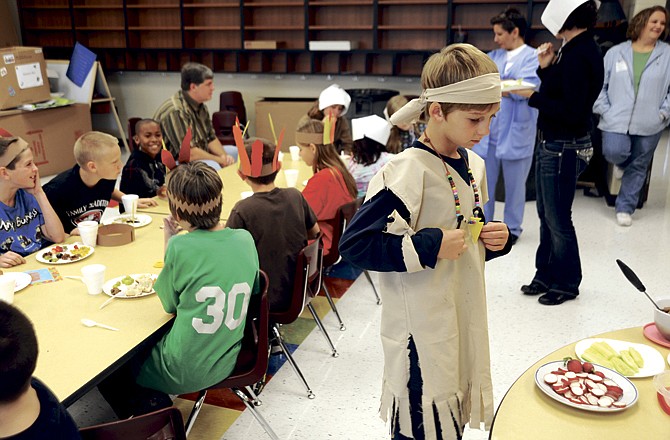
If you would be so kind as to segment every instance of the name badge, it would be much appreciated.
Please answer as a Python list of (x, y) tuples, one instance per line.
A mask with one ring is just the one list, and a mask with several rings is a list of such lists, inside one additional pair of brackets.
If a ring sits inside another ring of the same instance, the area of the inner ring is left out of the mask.
[(628, 70), (625, 61), (618, 61), (615, 65), (615, 72), (624, 72)]

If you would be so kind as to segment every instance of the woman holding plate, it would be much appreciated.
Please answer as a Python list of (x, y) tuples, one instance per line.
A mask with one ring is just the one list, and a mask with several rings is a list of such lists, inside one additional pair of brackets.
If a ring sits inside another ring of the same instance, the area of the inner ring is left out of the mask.
[[(487, 177), (489, 200), (484, 207), (485, 218), (493, 220), (495, 207), (495, 190), (501, 168), (504, 176), (505, 188), (505, 196), (504, 221), (510, 229), (510, 239), (513, 245), (521, 234), (526, 197), (526, 181), (532, 164), (536, 133), (537, 109), (529, 107), (526, 97), (505, 92), (503, 87), (501, 107), (490, 126), (490, 134), (472, 149), (485, 159)], [(525, 44), (524, 37), (527, 27), (527, 21), (516, 8), (508, 8), (502, 13), (492, 18), (494, 41), (501, 47), (487, 54), (498, 66), (502, 80), (521, 80), (534, 85), (539, 85), (540, 81), (537, 75), (538, 62), (536, 50)]]
[(598, 127), (602, 132), (604, 158), (615, 166), (614, 176), (621, 179), (621, 186), (615, 204), (617, 223), (621, 226), (630, 226), (633, 220), (631, 216), (636, 209), (649, 166), (663, 130), (670, 121), (670, 45), (660, 40), (668, 36), (668, 12), (663, 6), (653, 6), (639, 12), (630, 22), (627, 33), (629, 40), (610, 49), (605, 56), (605, 83), (592, 110), (601, 116)]

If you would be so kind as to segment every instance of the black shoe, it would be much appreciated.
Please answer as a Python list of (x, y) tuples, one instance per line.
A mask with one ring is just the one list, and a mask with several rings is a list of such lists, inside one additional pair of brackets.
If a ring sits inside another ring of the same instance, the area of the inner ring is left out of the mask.
[(544, 286), (536, 282), (532, 282), (528, 285), (522, 285), (521, 287), (521, 291), (526, 295), (533, 296), (543, 294), (547, 292), (548, 291), (547, 287)]
[(516, 244), (516, 243), (519, 238), (519, 236), (514, 234), (510, 233), (508, 241), (509, 241), (512, 246)]
[(550, 291), (538, 298), (538, 302), (544, 305), (560, 305), (566, 301), (575, 299), (578, 295), (571, 294), (564, 292), (560, 291), (550, 290)]

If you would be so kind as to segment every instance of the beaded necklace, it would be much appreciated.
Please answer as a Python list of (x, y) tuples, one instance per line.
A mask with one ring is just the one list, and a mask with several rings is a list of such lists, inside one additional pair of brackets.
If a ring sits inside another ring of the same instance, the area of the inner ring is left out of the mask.
[[(452, 176), (448, 168), (446, 163), (433, 144), (425, 131), (424, 136), (425, 140), (441, 160), (444, 167), (446, 176), (452, 190), (455, 204), (457, 227), (459, 230), (464, 218), (464, 216), (461, 211), (461, 206), (458, 191)], [(466, 161), (467, 171), (471, 186), (474, 194), (475, 206), (473, 209), (473, 217), (480, 219), (482, 223), (485, 222), (483, 211), (480, 205), (480, 200), (478, 188), (471, 169), (467, 160)]]

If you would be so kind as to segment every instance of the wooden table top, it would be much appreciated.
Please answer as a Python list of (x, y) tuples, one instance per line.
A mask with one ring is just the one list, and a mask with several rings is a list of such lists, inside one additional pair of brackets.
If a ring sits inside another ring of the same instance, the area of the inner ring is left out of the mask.
[[(652, 381), (652, 377), (631, 379), (639, 394), (637, 403), (621, 412), (599, 413), (576, 409), (560, 403), (548, 397), (535, 384), (534, 376), (537, 369), (548, 362), (561, 360), (567, 356), (575, 357), (575, 343), (566, 346), (542, 358), (521, 375), (505, 395), (496, 413), (489, 439), (495, 440), (518, 440), (522, 439), (561, 440), (572, 438), (583, 440), (588, 439), (670, 439), (670, 416), (663, 412), (657, 400), (657, 394)], [(604, 333), (593, 337), (613, 339), (648, 345), (658, 350), (664, 358), (665, 368), (668, 368), (667, 360), (670, 350), (645, 338), (641, 327), (638, 327)]]

